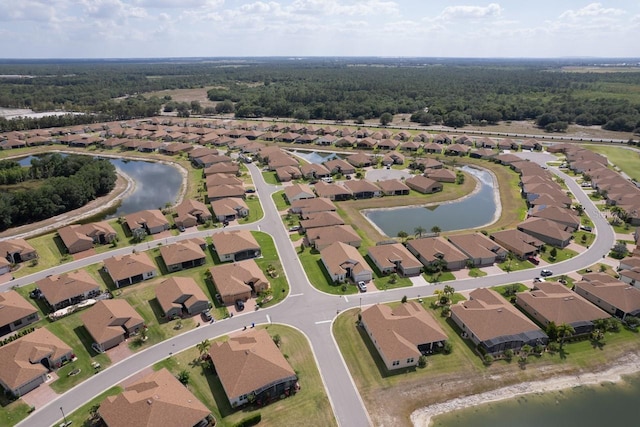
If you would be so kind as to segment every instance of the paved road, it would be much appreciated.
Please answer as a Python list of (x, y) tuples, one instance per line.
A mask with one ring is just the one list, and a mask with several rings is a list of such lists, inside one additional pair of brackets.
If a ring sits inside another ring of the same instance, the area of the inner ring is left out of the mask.
[[(235, 331), (253, 322), (259, 324), (272, 322), (293, 326), (305, 334), (311, 345), (338, 424), (342, 426), (368, 426), (372, 423), (331, 333), (332, 323), (339, 311), (360, 306), (399, 300), (405, 295), (410, 298), (431, 295), (435, 289), (442, 289), (443, 284), (421, 286), (346, 296), (336, 296), (325, 294), (312, 287), (307, 278), (270, 196), (281, 187), (265, 184), (258, 167), (250, 163), (249, 167), (265, 213), (264, 218), (258, 222), (236, 227), (256, 229), (269, 233), (273, 237), (290, 286), (290, 294), (282, 303), (266, 309), (250, 312), (192, 330), (137, 353), (92, 377), (33, 413), (18, 426), (43, 426), (52, 424), (61, 418), (60, 406), (69, 414), (91, 398), (137, 372), (170, 355), (195, 346), (199, 342)], [(552, 172), (563, 178), (594, 222), (597, 238), (588, 250), (572, 259), (553, 265), (554, 274), (569, 273), (598, 262), (609, 250), (615, 242), (614, 233), (593, 203), (572, 179), (553, 167)], [(539, 275), (541, 268), (447, 282), (459, 291), (524, 281)], [(117, 253), (130, 253), (134, 249), (147, 250), (147, 243), (129, 247), (65, 264), (31, 276), (15, 280), (10, 285), (30, 283), (49, 274), (56, 274), (100, 261)], [(219, 229), (182, 234), (168, 238), (164, 244), (192, 237), (209, 235)], [(555, 158), (544, 153), (518, 153), (522, 156), (541, 163)]]

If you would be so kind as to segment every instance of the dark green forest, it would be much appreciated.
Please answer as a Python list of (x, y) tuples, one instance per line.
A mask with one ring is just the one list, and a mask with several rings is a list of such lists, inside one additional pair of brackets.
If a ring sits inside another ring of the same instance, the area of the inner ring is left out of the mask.
[[(59, 109), (86, 112), (87, 116), (48, 119), (46, 124), (40, 119), (25, 120), (18, 125), (0, 120), (0, 130), (10, 130), (18, 126), (26, 128), (68, 125), (68, 121), (85, 122), (126, 119), (156, 115), (163, 108), (168, 111), (177, 109), (180, 115), (199, 114), (234, 113), (237, 118), (284, 117), (302, 120), (324, 119), (336, 121), (378, 119), (384, 114), (411, 114), (411, 121), (424, 125), (437, 124), (459, 127), (469, 124), (491, 124), (505, 120), (534, 120), (547, 131), (563, 131), (569, 124), (600, 125), (609, 130), (630, 131), (640, 128), (640, 72), (564, 72), (561, 66), (575, 63), (552, 61), (461, 60), (433, 61), (421, 59), (323, 58), (296, 60), (274, 58), (270, 59), (187, 60), (68, 62), (57, 63), (37, 62), (0, 64), (0, 107), (28, 107), (38, 111)], [(198, 103), (176, 103), (167, 98), (148, 97), (144, 94), (160, 89), (215, 87), (207, 92), (210, 99), (219, 103), (202, 111)]]
[[(45, 219), (80, 207), (97, 197), (108, 194), (114, 187), (117, 178), (115, 168), (108, 160), (79, 155), (63, 156), (57, 152), (32, 158), (30, 167), (22, 167), (18, 162), (10, 160), (0, 161), (0, 184), (6, 187), (0, 188), (0, 230)], [(13, 191), (6, 186), (29, 183), (23, 188)]]

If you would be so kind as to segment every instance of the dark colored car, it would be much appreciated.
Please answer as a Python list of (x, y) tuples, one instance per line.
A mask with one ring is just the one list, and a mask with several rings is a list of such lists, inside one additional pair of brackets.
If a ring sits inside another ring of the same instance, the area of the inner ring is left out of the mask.
[(240, 311), (244, 310), (244, 302), (241, 300), (239, 299), (235, 301), (235, 305), (237, 310)]
[(531, 256), (527, 258), (528, 261), (535, 265), (537, 265), (539, 264), (539, 260), (532, 256)]
[(552, 271), (547, 269), (542, 269), (540, 275), (543, 277), (547, 277), (553, 275), (553, 273)]

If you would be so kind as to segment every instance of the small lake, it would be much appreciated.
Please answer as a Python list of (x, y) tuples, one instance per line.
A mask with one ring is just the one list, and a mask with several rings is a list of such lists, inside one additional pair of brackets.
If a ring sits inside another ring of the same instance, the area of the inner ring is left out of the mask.
[(385, 234), (390, 237), (395, 237), (399, 231), (404, 231), (411, 235), (416, 227), (423, 227), (428, 233), (432, 227), (437, 226), (443, 231), (447, 231), (480, 227), (489, 224), (493, 221), (498, 208), (492, 175), (488, 171), (464, 166), (462, 170), (477, 179), (480, 188), (471, 195), (458, 201), (431, 206), (417, 206), (387, 209), (373, 209), (363, 212), (365, 216)]
[(509, 427), (513, 426), (524, 427), (563, 427), (567, 426), (600, 427), (611, 424), (623, 426), (638, 425), (638, 414), (637, 403), (640, 396), (640, 375), (634, 375), (619, 383), (605, 383), (591, 387), (578, 387), (570, 390), (520, 396), (506, 401), (491, 403), (454, 412), (436, 417), (432, 422), (432, 427)]
[[(168, 203), (174, 204), (179, 196), (183, 178), (177, 168), (167, 164), (156, 162), (115, 158), (107, 158), (117, 169), (130, 177), (135, 183), (135, 190), (124, 198), (116, 210), (110, 210), (103, 215), (91, 218), (91, 220), (97, 220), (117, 217), (142, 210), (162, 208)], [(33, 156), (29, 156), (18, 160), (21, 165), (29, 166)]]

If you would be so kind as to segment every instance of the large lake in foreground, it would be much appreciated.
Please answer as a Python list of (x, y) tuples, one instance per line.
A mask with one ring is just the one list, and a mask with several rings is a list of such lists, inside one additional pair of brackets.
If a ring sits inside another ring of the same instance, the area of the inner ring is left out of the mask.
[[(105, 218), (113, 218), (142, 210), (164, 208), (167, 203), (174, 204), (179, 196), (183, 178), (177, 168), (164, 163), (116, 158), (107, 159), (119, 170), (130, 177), (135, 183), (135, 189), (124, 198), (121, 203), (115, 210), (111, 209), (103, 214)], [(19, 160), (20, 164), (26, 166), (30, 165), (32, 155)], [(90, 220), (98, 220), (103, 218), (94, 217)]]
[(436, 417), (432, 422), (433, 427), (571, 427), (575, 426), (586, 427), (627, 426), (640, 425), (640, 412), (637, 405), (640, 398), (640, 375), (634, 375), (619, 383), (606, 383), (590, 387), (579, 387), (567, 390), (521, 396), (510, 400), (487, 404)]
[(461, 168), (465, 172), (471, 175), (479, 181), (480, 189), (467, 197), (457, 201), (431, 206), (419, 206), (385, 209), (374, 209), (363, 211), (364, 215), (385, 234), (390, 237), (395, 237), (400, 230), (412, 234), (415, 228), (422, 227), (428, 232), (433, 226), (437, 226), (443, 231), (447, 231), (481, 227), (494, 221), (495, 214), (498, 208), (492, 175), (487, 171), (466, 166)]

